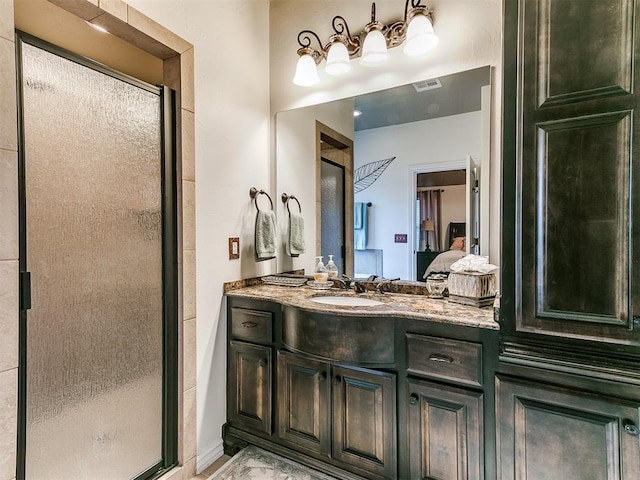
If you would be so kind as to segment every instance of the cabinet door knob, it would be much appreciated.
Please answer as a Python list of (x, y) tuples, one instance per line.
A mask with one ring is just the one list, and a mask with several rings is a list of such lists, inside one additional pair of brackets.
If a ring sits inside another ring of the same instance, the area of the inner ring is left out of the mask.
[(249, 321), (245, 321), (247, 322), (243, 322), (242, 325), (243, 326), (247, 328), (254, 328), (258, 325), (257, 324), (256, 322)]
[(260, 367), (264, 367), (266, 366), (268, 362), (267, 363), (267, 359), (263, 359), (265, 358), (261, 359), (260, 358), (259, 365)]
[(319, 378), (322, 382), (323, 381), (327, 379), (327, 373), (323, 371), (319, 373)]
[(630, 420), (626, 419), (624, 420), (623, 421), (623, 425), (624, 431), (628, 434), (636, 437), (640, 436), (640, 429)]
[(451, 357), (446, 355), (438, 354), (432, 354), (427, 358), (432, 361), (444, 363), (454, 363), (454, 358)]
[(419, 402), (419, 398), (417, 394), (414, 393), (410, 395), (409, 400), (410, 404), (413, 405), (417, 405)]
[(336, 375), (333, 379), (333, 384), (336, 385), (342, 382), (342, 377), (340, 375)]

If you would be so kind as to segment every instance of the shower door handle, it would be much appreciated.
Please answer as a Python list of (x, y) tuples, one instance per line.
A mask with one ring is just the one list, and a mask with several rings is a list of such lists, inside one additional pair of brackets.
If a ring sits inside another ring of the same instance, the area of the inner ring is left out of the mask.
[(20, 310), (25, 311), (31, 309), (31, 276), (30, 272), (26, 271), (22, 271), (19, 276), (20, 300)]

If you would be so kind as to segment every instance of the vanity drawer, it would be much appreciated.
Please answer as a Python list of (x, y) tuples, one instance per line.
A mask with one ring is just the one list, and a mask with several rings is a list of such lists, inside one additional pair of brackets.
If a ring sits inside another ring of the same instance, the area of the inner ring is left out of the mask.
[(419, 335), (407, 333), (407, 371), (413, 374), (433, 378), (441, 379), (474, 386), (482, 386), (483, 382), (482, 370), (482, 345), (470, 342)]
[(243, 308), (231, 307), (231, 336), (237, 339), (241, 339), (257, 343), (271, 343), (273, 339), (272, 332), (272, 313), (263, 311), (253, 310)]

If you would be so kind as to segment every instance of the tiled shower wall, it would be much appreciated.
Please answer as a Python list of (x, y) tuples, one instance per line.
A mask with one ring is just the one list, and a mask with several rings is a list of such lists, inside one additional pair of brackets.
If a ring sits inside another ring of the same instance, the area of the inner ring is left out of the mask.
[[(193, 54), (193, 46), (120, 0), (48, 0), (88, 22), (99, 17), (101, 23), (112, 28), (112, 33), (164, 60), (164, 83), (178, 91), (180, 110), (178, 116), (178, 237), (179, 246), (179, 392), (179, 456), (181, 467), (171, 471), (164, 477), (173, 480), (190, 479), (196, 471), (196, 374), (195, 225), (195, 192)], [(15, 477), (16, 463), (18, 341), (18, 221), (17, 122), (13, 0), (0, 0), (0, 480), (10, 480)]]

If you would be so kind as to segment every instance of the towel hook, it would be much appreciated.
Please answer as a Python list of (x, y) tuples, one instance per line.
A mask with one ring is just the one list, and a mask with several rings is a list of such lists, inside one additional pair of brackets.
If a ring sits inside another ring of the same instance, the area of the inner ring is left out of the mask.
[(285, 193), (284, 192), (281, 196), (282, 201), (286, 204), (288, 212), (290, 213), (289, 200), (295, 200), (298, 205), (299, 209), (299, 212), (302, 213), (301, 206), (301, 205), (298, 199), (293, 195), (289, 195)]
[(249, 192), (251, 197), (254, 201), (255, 206), (257, 211), (261, 211), (260, 210), (257, 203), (257, 199), (258, 195), (262, 194), (266, 195), (270, 202), (271, 208), (272, 211), (273, 209), (273, 202), (271, 198), (268, 193), (267, 193), (263, 190), (258, 190), (254, 187), (252, 187)]

